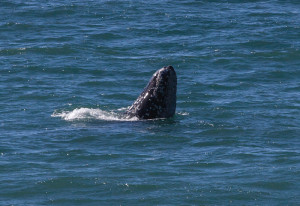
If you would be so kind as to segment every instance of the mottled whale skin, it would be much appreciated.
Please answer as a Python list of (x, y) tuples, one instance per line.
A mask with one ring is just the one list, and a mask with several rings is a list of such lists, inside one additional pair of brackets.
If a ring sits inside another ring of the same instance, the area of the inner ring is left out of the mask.
[(176, 106), (177, 78), (175, 70), (172, 66), (168, 66), (160, 69), (155, 72), (150, 80), (148, 84), (143, 91), (132, 105), (127, 111), (126, 114), (128, 118), (136, 117), (139, 119), (144, 119), (167, 118), (171, 117), (175, 114)]

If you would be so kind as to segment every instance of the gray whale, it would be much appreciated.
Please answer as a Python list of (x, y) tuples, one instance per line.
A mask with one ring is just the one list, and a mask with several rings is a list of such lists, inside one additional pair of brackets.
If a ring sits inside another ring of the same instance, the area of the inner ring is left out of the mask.
[(129, 109), (125, 113), (128, 118), (136, 117), (140, 119), (144, 119), (167, 118), (171, 117), (175, 114), (176, 106), (177, 77), (175, 71), (172, 66), (168, 66), (160, 69), (155, 72), (150, 80), (148, 84), (143, 91)]

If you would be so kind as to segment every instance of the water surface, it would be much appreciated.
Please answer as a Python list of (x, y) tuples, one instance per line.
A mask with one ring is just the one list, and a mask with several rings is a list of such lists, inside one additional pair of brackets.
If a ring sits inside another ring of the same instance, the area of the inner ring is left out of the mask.
[[(0, 205), (296, 205), (300, 204), (300, 155), (299, 151), (300, 99), (300, 38), (300, 3), (292, 0), (220, 1), (113, 1), (33, 1), (4, 0), (0, 2), (0, 183)], [(125, 120), (121, 114), (132, 104), (157, 69), (171, 64), (176, 69), (178, 80), (177, 109), (174, 118), (147, 121)]]

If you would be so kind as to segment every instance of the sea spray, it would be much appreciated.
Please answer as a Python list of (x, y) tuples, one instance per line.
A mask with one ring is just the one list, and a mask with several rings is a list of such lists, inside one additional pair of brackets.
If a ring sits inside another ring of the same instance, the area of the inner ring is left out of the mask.
[(96, 120), (115, 121), (134, 121), (137, 119), (135, 118), (131, 118), (129, 119), (124, 117), (124, 115), (117, 113), (113, 111), (104, 111), (100, 109), (86, 108), (77, 108), (71, 111), (66, 111), (58, 112), (56, 111), (50, 116), (55, 117), (60, 117), (64, 120), (69, 121), (91, 121)]

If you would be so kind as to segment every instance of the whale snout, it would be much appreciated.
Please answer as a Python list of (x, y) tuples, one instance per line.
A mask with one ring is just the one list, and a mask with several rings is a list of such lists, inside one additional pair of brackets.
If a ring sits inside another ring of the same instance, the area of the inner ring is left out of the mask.
[(141, 119), (168, 118), (173, 116), (175, 112), (176, 108), (176, 101), (177, 79), (176, 72), (172, 66), (166, 66), (156, 71), (145, 88), (144, 90), (133, 104), (126, 113), (130, 117), (135, 116)]
[(166, 72), (175, 72), (174, 68), (171, 66), (168, 66), (164, 67), (161, 69), (159, 70)]
[(171, 77), (177, 76), (176, 75), (174, 68), (171, 66), (166, 66), (168, 67), (164, 67), (157, 71), (156, 74), (159, 77), (157, 78), (169, 79)]
[(169, 65), (169, 66), (163, 68), (166, 68), (168, 70), (175, 71), (173, 67)]

